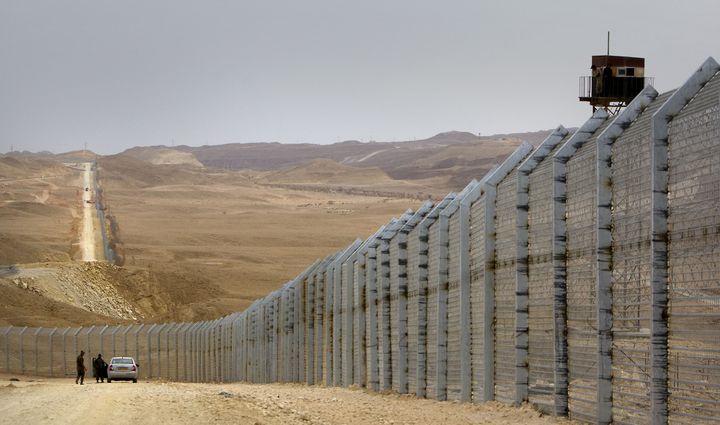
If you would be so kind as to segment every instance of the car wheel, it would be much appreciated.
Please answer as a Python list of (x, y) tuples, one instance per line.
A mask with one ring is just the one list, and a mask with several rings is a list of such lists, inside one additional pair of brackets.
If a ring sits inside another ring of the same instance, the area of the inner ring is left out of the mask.
[(137, 380), (135, 379), (132, 380), (133, 383), (137, 383)]

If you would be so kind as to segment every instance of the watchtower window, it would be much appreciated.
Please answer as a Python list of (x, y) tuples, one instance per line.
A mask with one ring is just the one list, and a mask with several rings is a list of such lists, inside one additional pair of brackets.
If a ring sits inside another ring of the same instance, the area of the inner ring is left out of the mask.
[(625, 69), (625, 75), (629, 77), (633, 77), (635, 74), (635, 68), (629, 67)]

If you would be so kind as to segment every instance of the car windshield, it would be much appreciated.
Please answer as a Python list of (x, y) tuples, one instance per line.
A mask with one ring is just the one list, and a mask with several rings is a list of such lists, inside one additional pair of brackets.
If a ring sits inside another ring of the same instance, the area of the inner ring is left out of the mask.
[(125, 364), (129, 365), (133, 364), (133, 363), (132, 359), (112, 359), (111, 363), (114, 364)]

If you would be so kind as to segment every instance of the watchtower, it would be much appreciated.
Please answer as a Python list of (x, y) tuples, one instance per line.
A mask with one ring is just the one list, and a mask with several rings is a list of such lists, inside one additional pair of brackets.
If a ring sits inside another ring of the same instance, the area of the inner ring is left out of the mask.
[(653, 79), (645, 76), (645, 58), (622, 56), (613, 56), (609, 55), (592, 56), (591, 76), (580, 76), (579, 87), (579, 101), (588, 102), (592, 105), (594, 111), (599, 108), (604, 109), (612, 114), (616, 113), (623, 107), (627, 106), (638, 93), (647, 85), (652, 84)]

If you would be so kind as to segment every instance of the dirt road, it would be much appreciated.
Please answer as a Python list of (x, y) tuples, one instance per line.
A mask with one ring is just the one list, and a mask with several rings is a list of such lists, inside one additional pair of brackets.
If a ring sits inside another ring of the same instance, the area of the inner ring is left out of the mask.
[(96, 261), (95, 250), (95, 236), (94, 227), (95, 205), (92, 201), (93, 185), (93, 172), (91, 163), (84, 163), (82, 196), (83, 202), (83, 218), (80, 245), (81, 243), (82, 261)]
[(134, 424), (376, 424), (487, 424), (491, 425), (510, 424), (536, 425), (573, 423), (544, 416), (526, 406), (515, 408), (492, 402), (479, 405), (449, 402), (439, 402), (406, 396), (376, 394), (360, 390), (281, 384), (256, 385), (240, 384), (202, 384), (153, 382), (98, 384), (90, 377), (83, 386), (73, 384), (74, 379), (53, 379), (39, 378), (30, 383), (25, 376), (18, 382), (11, 382), (8, 375), (0, 375), (0, 424)]

